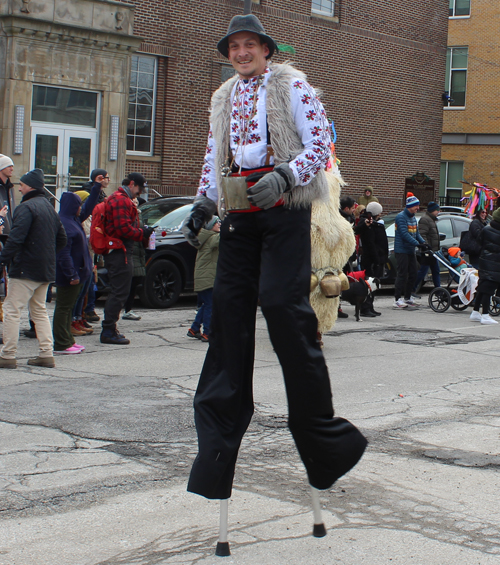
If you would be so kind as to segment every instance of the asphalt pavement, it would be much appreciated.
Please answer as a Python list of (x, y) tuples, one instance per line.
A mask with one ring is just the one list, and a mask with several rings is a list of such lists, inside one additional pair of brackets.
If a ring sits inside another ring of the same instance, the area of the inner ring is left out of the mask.
[(287, 428), (287, 407), (280, 366), (270, 343), (262, 313), (258, 313), (255, 373), (255, 415), (241, 447), (229, 511), (230, 557), (214, 556), (218, 527), (218, 503), (186, 492), (187, 476), (197, 448), (191, 403), (208, 344), (185, 337), (194, 315), (194, 299), (186, 299), (177, 308), (161, 311), (139, 309), (142, 321), (121, 321), (120, 330), (131, 339), (131, 346), (100, 345), (99, 331), (78, 340), (88, 348), (81, 355), (58, 357), (55, 370), (26, 366), (26, 360), (37, 352), (35, 340), (20, 338), (18, 370), (0, 370), (0, 565), (128, 565), (195, 564), (372, 565), (386, 564), (465, 565), (491, 565), (500, 563), (500, 510), (498, 505), (500, 453), (500, 325), (486, 326), (469, 321), (470, 310), (433, 313), (423, 295), (420, 307), (410, 311), (392, 309), (392, 297), (386, 293), (374, 301), (381, 317), (355, 322), (353, 306), (343, 306), (349, 317), (324, 336), (324, 352), (330, 371), (336, 414), (352, 420), (371, 442), (359, 465), (320, 496), (327, 537), (311, 537), (313, 521), (305, 472)]

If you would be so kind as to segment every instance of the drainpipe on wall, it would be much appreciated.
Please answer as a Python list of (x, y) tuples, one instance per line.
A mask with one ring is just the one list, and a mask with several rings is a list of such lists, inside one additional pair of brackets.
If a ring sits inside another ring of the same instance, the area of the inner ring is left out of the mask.
[(244, 3), (244, 14), (251, 14), (252, 10), (252, 0), (245, 0)]

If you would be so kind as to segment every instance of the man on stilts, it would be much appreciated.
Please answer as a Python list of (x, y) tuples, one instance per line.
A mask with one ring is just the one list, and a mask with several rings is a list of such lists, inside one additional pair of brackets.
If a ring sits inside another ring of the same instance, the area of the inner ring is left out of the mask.
[(365, 449), (366, 439), (348, 420), (334, 417), (329, 376), (323, 355), (316, 340), (317, 320), (309, 302), (310, 276), (310, 228), (312, 200), (328, 200), (328, 188), (324, 170), (330, 157), (330, 129), (323, 106), (304, 74), (287, 64), (271, 64), (269, 60), (277, 49), (275, 41), (266, 34), (261, 23), (253, 14), (235, 16), (231, 21), (227, 34), (218, 44), (218, 50), (229, 59), (237, 73), (217, 90), (212, 97), (210, 134), (198, 195), (192, 213), (183, 226), (184, 235), (196, 247), (198, 231), (216, 211), (225, 216), (221, 228), (220, 251), (213, 295), (213, 315), (209, 347), (194, 401), (199, 450), (190, 475), (188, 490), (214, 500), (230, 498), (239, 445), (253, 415), (253, 373), (256, 313), (258, 299), (267, 322), (270, 338), (283, 370), (289, 408), (289, 426), (312, 486), (318, 489), (326, 489), (356, 464)]

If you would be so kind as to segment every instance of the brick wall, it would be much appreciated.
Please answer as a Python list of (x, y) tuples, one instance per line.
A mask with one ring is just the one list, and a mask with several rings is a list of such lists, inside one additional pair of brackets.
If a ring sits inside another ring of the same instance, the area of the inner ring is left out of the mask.
[[(444, 83), (448, 1), (442, 0), (372, 0), (342, 1), (337, 4), (339, 22), (312, 16), (310, 0), (262, 0), (252, 8), (270, 35), (279, 43), (291, 44), (295, 48), (294, 63), (307, 74), (311, 83), (323, 92), (322, 98), (330, 119), (334, 119), (338, 134), (337, 151), (343, 174), (349, 185), (344, 191), (357, 197), (366, 184), (372, 184), (385, 207), (399, 208), (404, 189), (404, 178), (420, 170), (439, 181), (440, 144), (442, 124), (442, 107), (440, 98)], [(168, 56), (160, 58), (162, 62), (156, 119), (155, 153), (163, 158), (157, 172), (162, 192), (176, 194), (194, 193), (198, 183), (208, 131), (208, 111), (211, 94), (220, 83), (221, 66), (225, 61), (216, 51), (216, 43), (225, 34), (231, 16), (242, 12), (243, 0), (168, 1), (136, 0), (135, 32)], [(290, 56), (278, 55), (274, 60), (281, 63)]]
[[(450, 20), (448, 43), (450, 47), (468, 46), (469, 50), (465, 109), (444, 109), (443, 132), (448, 133), (467, 133), (500, 134), (500, 100), (498, 93), (500, 86), (500, 41), (498, 37), (498, 23), (500, 16), (500, 3), (492, 0), (474, 0), (471, 4), (471, 18)], [(500, 146), (472, 145), (443, 145), (442, 160), (464, 161), (464, 176), (467, 180), (489, 184), (491, 186), (500, 187)]]

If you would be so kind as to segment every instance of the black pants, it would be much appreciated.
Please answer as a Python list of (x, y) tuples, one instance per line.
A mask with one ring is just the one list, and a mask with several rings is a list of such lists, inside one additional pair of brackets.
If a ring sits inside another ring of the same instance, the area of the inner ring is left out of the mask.
[(397, 273), (395, 283), (395, 299), (397, 300), (402, 296), (407, 300), (411, 298), (411, 294), (413, 290), (417, 274), (418, 267), (415, 254), (399, 253), (395, 253), (395, 255), (397, 266)]
[(230, 214), (222, 223), (217, 274), (214, 287), (212, 321), (209, 347), (194, 402), (199, 451), (191, 471), (188, 490), (209, 498), (224, 499), (230, 497), (237, 455), (241, 441), (253, 415), (253, 371), (257, 301), (260, 297), (262, 311), (266, 319), (271, 340), (283, 370), (289, 408), (289, 427), (308, 473), (310, 484), (324, 490), (356, 464), (364, 450), (367, 441), (352, 424), (340, 418), (334, 418), (329, 377), (324, 358), (316, 339), (317, 319), (309, 303), (310, 266), (310, 210), (276, 207), (269, 210), (250, 213)]
[(132, 310), (133, 305), (136, 294), (137, 287), (143, 283), (145, 278), (144, 276), (133, 276), (131, 280), (131, 284), (129, 294), (124, 305), (125, 312), (128, 312)]
[(114, 330), (122, 309), (129, 295), (133, 273), (133, 260), (131, 251), (126, 253), (119, 248), (104, 256), (104, 263), (108, 273), (109, 283), (111, 289), (105, 304), (104, 311), (104, 318), (102, 322), (103, 331), (109, 329)]

